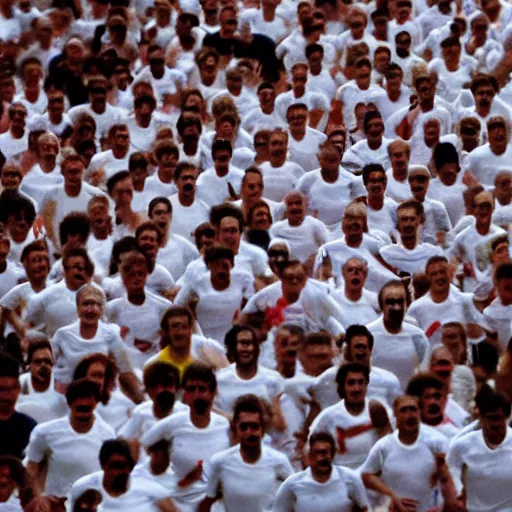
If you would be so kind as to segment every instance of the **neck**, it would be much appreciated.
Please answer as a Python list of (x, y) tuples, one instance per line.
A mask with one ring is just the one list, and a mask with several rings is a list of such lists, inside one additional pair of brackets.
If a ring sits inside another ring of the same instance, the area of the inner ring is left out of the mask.
[(338, 167), (335, 171), (327, 170), (323, 168), (322, 167), (321, 172), (322, 177), (326, 182), (330, 183), (334, 183), (337, 181), (339, 174), (339, 169)]
[(40, 93), (39, 87), (35, 86), (31, 86), (33, 87), (27, 87), (25, 90), (25, 96), (28, 101), (32, 103), (36, 102), (39, 97), (39, 93)]
[(489, 222), (482, 223), (477, 221), (475, 227), (478, 233), (483, 236), (489, 234), (490, 224)]
[(112, 151), (115, 158), (118, 159), (122, 159), (126, 156), (127, 152), (127, 150), (120, 149), (116, 148), (115, 147)]
[(271, 156), (270, 158), (270, 162), (272, 166), (272, 167), (277, 168), (282, 167), (286, 161), (286, 153), (284, 156), (274, 157)]
[(191, 343), (187, 343), (184, 347), (175, 347), (171, 344), (168, 345), (168, 348), (173, 360), (175, 360), (179, 362), (185, 361), (189, 358), (190, 354), (190, 349)]
[(387, 94), (388, 92), (388, 98), (393, 102), (397, 102), (400, 97), (400, 90), (393, 91), (388, 89)]
[(296, 140), (300, 141), (305, 137), (306, 131), (306, 127), (295, 130), (290, 130), (290, 135)]
[(55, 168), (55, 164), (48, 163), (45, 161), (41, 160), (38, 162), (40, 166), (42, 171), (47, 174), (52, 172)]
[(424, 112), (431, 111), (434, 107), (434, 99), (430, 100), (420, 101), (420, 108), (422, 112)]
[(345, 399), (345, 407), (350, 414), (356, 416), (362, 413), (364, 409), (365, 405), (364, 401), (360, 403), (352, 404), (354, 403), (348, 403)]
[(47, 379), (41, 380), (37, 379), (36, 381), (32, 375), (31, 378), (31, 382), (33, 389), (37, 392), (41, 393), (47, 391), (50, 386), (51, 380), (51, 374)]
[(362, 296), (363, 291), (362, 288), (358, 289), (345, 288), (345, 296), (350, 300), (354, 302), (359, 301)]
[(45, 289), (46, 285), (46, 279), (42, 279), (38, 280), (31, 280), (30, 282), (32, 290), (37, 293)]
[(158, 170), (158, 178), (159, 178), (161, 182), (168, 184), (172, 183), (172, 174), (167, 171), (168, 170), (162, 170), (160, 167)]
[(490, 114), (491, 109), (491, 105), (490, 105), (487, 107), (478, 106), (476, 109), (477, 114), (482, 117), (485, 118)]
[(402, 182), (404, 182), (407, 178), (407, 168), (403, 169), (392, 169), (393, 178), (397, 181)]
[(96, 334), (98, 328), (98, 324), (94, 325), (90, 324), (85, 324), (82, 322), (80, 322), (80, 334), (82, 338), (87, 339), (92, 339)]
[(150, 461), (150, 472), (154, 475), (160, 475), (166, 472), (168, 465), (163, 464), (158, 461), (154, 461), (152, 458)]
[(189, 207), (193, 204), (195, 199), (194, 195), (185, 194), (178, 192), (178, 197), (180, 204), (184, 206)]
[(240, 449), (241, 456), (245, 463), (253, 464), (257, 462), (261, 456), (261, 443), (256, 446), (250, 448), (241, 446)]
[(375, 210), (381, 210), (383, 206), (384, 202), (384, 196), (382, 195), (368, 195), (367, 199), (368, 201), (368, 206)]
[(312, 469), (312, 475), (316, 482), (324, 483), (326, 482), (330, 479), (332, 472), (332, 467), (331, 467), (328, 472), (322, 472), (320, 473)]
[(222, 169), (215, 168), (215, 169), (217, 176), (222, 177), (227, 175), (229, 171), (229, 167), (225, 168), (220, 168)]
[(442, 422), (443, 418), (443, 414), (442, 413), (438, 416), (422, 420), (423, 422), (424, 423), (430, 426), (436, 426), (440, 424)]
[(399, 440), (404, 444), (409, 445), (411, 445), (415, 443), (418, 437), (419, 433), (419, 429), (411, 432), (406, 432), (399, 430), (398, 433)]
[(401, 331), (402, 327), (402, 323), (401, 321), (399, 325), (393, 324), (388, 320), (384, 317), (383, 323), (385, 328), (389, 333), (393, 334), (397, 334)]
[(153, 402), (153, 412), (154, 416), (158, 419), (162, 419), (168, 417), (171, 412), (173, 408), (173, 407), (166, 409), (161, 408), (156, 402)]
[(78, 433), (86, 433), (90, 431), (94, 424), (95, 418), (93, 414), (89, 420), (85, 422), (83, 421), (78, 421), (72, 417), (70, 419), (70, 423), (74, 431)]
[(11, 126), (11, 136), (12, 134), (13, 138), (18, 139), (22, 138), (24, 135), (24, 129), (22, 129), (15, 127)]
[(417, 243), (417, 240), (416, 236), (407, 236), (405, 237), (401, 236), (402, 245), (407, 249), (411, 250), (415, 248)]
[(254, 362), (246, 365), (241, 365), (237, 364), (236, 367), (236, 372), (239, 377), (244, 380), (249, 380), (253, 378), (256, 374), (258, 368), (257, 361)]
[(382, 143), (382, 139), (377, 139), (371, 140), (367, 139), (368, 145), (370, 149), (374, 150), (379, 149)]
[(272, 22), (275, 18), (275, 8), (272, 6), (264, 5), (263, 4), (262, 9), (263, 18), (265, 22)]
[(77, 185), (69, 185), (65, 183), (64, 185), (64, 189), (67, 196), (72, 197), (76, 197), (80, 194), (81, 190), (81, 182)]
[(220, 291), (226, 290), (230, 285), (230, 281), (226, 282), (217, 280), (212, 277), (211, 282), (212, 285), (215, 290)]
[(498, 144), (490, 145), (491, 149), (494, 154), (499, 155), (503, 154), (506, 151), (508, 143), (500, 144), (502, 143)]
[(191, 421), (196, 428), (205, 428), (209, 425), (211, 417), (211, 411), (209, 410), (203, 414), (200, 414), (195, 411), (193, 406), (190, 411), (190, 417)]
[(451, 61), (449, 62), (445, 61), (445, 64), (448, 71), (453, 72), (457, 71), (459, 67), (459, 61)]
[(140, 290), (133, 293), (128, 293), (128, 298), (129, 302), (135, 305), (142, 305), (145, 301), (145, 294), (144, 290)]
[(353, 235), (349, 236), (345, 236), (345, 240), (348, 246), (351, 247), (356, 248), (360, 246), (362, 242), (363, 238), (362, 235)]
[(291, 364), (287, 364), (279, 363), (278, 366), (278, 371), (281, 376), (286, 379), (290, 379), (294, 377), (296, 372), (296, 365), (295, 363)]
[(445, 290), (436, 290), (430, 289), (430, 294), (431, 298), (434, 303), (440, 303), (444, 302), (448, 298), (450, 290), (449, 287)]
[(187, 140), (183, 142), (183, 152), (189, 156), (193, 156), (197, 153), (198, 145), (198, 139), (193, 139), (195, 140)]

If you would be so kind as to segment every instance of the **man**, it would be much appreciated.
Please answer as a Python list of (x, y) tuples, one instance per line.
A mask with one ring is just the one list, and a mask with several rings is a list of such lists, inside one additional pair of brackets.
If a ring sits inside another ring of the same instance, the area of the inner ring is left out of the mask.
[(61, 171), (64, 178), (64, 183), (51, 188), (47, 191), (41, 204), (43, 220), (46, 231), (57, 252), (61, 249), (57, 235), (60, 224), (66, 215), (72, 212), (86, 212), (88, 208), (88, 204), (92, 197), (96, 196), (105, 195), (100, 190), (83, 182), (83, 177), (85, 170), (85, 166), (82, 159), (79, 155), (74, 154), (66, 157), (61, 164)]
[(505, 231), (492, 223), (492, 215), (494, 207), (494, 200), (490, 192), (481, 192), (474, 196), (472, 203), (474, 222), (457, 234), (450, 250), (450, 253), (453, 263), (462, 263), (464, 272), (463, 291), (471, 291), (475, 288), (476, 282), (481, 280), (485, 277), (485, 273), (491, 263), (488, 258), (488, 247), (494, 238), (505, 234)]
[(10, 125), (9, 130), (0, 135), (0, 152), (2, 153), (6, 160), (10, 160), (14, 157), (20, 157), (28, 148), (28, 133), (25, 127), (26, 126), (27, 108), (20, 102), (14, 102), (9, 108), (9, 117)]
[(311, 435), (309, 439), (309, 451), (308, 456), (309, 468), (287, 478), (279, 489), (273, 509), (276, 512), (287, 512), (292, 509), (299, 510), (313, 510), (318, 508), (326, 512), (350, 512), (356, 508), (363, 512), (371, 509), (359, 475), (344, 466), (334, 465), (333, 461), (336, 453), (336, 446), (334, 438), (328, 432), (319, 432)]
[[(322, 44), (312, 43), (306, 47), (305, 53), (309, 68), (308, 79), (309, 89), (323, 94), (329, 103), (329, 105), (335, 94), (336, 90), (336, 83), (332, 77), (329, 68), (323, 65), (325, 51)], [(327, 2), (323, 5), (326, 6)]]
[[(401, 393), (401, 387), (397, 377), (393, 373), (371, 364), (371, 360), (374, 343), (374, 337), (365, 326), (354, 324), (348, 327), (345, 338), (344, 362), (349, 363), (355, 363), (366, 366), (370, 369), (368, 391), (368, 396), (379, 400), (391, 408), (394, 401)], [(324, 409), (335, 404), (340, 400), (336, 388), (335, 381), (338, 368), (332, 367), (322, 373), (311, 389), (312, 398)]]
[(345, 207), (351, 199), (357, 197), (362, 189), (360, 180), (341, 166), (341, 155), (335, 146), (327, 142), (320, 146), (318, 156), (320, 168), (307, 173), (300, 178), (295, 189), (305, 195), (309, 204), (309, 212), (313, 214), (329, 228), (334, 229), (338, 226), (342, 218)]
[(404, 320), (407, 303), (405, 287), (402, 281), (394, 280), (384, 285), (379, 294), (379, 306), (382, 311), (382, 316), (368, 325), (368, 329), (374, 337), (374, 347), (372, 357), (372, 363), (394, 373), (398, 378), (403, 389), (418, 367), (425, 368), (430, 356), (430, 343), (421, 329)]
[(214, 167), (206, 170), (199, 177), (197, 181), (197, 197), (202, 200), (210, 207), (222, 203), (229, 198), (234, 199), (239, 194), (242, 180), (244, 175), (243, 171), (231, 165), (230, 162), (234, 151), (230, 141), (222, 139), (217, 139), (212, 146), (212, 157), (214, 161)]
[(343, 234), (341, 238), (324, 244), (318, 251), (314, 268), (314, 275), (318, 275), (322, 280), (326, 281), (331, 277), (341, 280), (341, 270), (344, 263), (353, 256), (365, 259), (368, 265), (368, 277), (365, 284), (368, 289), (377, 293), (385, 283), (396, 276), (384, 266), (376, 257), (383, 243), (367, 232), (367, 210), (365, 205), (360, 202), (352, 201), (345, 209), (341, 226)]
[(376, 106), (381, 114), (384, 121), (397, 110), (409, 105), (409, 88), (403, 85), (403, 80), (404, 72), (400, 66), (393, 61), (385, 67), (383, 75), (385, 79), (385, 91), (376, 91), (370, 99)]
[(39, 423), (56, 419), (66, 415), (68, 409), (63, 395), (55, 390), (53, 369), (54, 361), (52, 346), (46, 337), (41, 336), (37, 338), (31, 338), (27, 356), (28, 372), (20, 376), (21, 394), (18, 401), (17, 407), (22, 410), (29, 411), (33, 418)]
[(164, 235), (161, 248), (158, 252), (157, 262), (164, 266), (171, 274), (176, 281), (183, 275), (188, 264), (200, 256), (194, 245), (185, 238), (172, 232), (172, 205), (169, 199), (164, 197), (157, 197), (151, 201), (148, 207), (148, 216), (158, 227)]
[(386, 235), (391, 236), (396, 227), (396, 213), (397, 203), (392, 199), (386, 196), (387, 180), (387, 176), (383, 166), (374, 163), (365, 165), (363, 169), (363, 182), (367, 192), (366, 200), (369, 229), (380, 231)]
[(497, 173), (502, 170), (509, 168), (509, 164), (512, 153), (512, 147), (510, 144), (510, 127), (506, 120), (502, 115), (493, 116), (487, 121), (488, 141), (487, 143), (476, 148), (468, 154), (462, 168), (462, 172), (470, 171), (481, 184), (490, 186), (494, 185), (494, 181)]
[(345, 166), (352, 170), (362, 169), (365, 165), (379, 163), (385, 168), (389, 167), (388, 147), (391, 141), (384, 137), (384, 122), (382, 116), (379, 111), (367, 111), (364, 117), (363, 129), (366, 138), (356, 143), (347, 151), (344, 154), (342, 162)]
[(495, 210), (493, 214), (493, 222), (498, 225), (502, 226), (505, 230), (512, 222), (512, 170), (499, 171), (495, 178), (495, 186), (494, 190), (495, 204)]
[(87, 239), (86, 248), (95, 266), (95, 274), (105, 278), (110, 272), (110, 263), (114, 241), (112, 233), (111, 205), (107, 196), (99, 195), (91, 198), (88, 204), (87, 212), (90, 228), (90, 234)]
[(252, 109), (242, 119), (241, 127), (252, 135), (263, 129), (272, 130), (276, 128), (280, 128), (284, 129), (286, 126), (286, 122), (275, 109), (276, 96), (276, 92), (274, 84), (267, 82), (262, 82), (258, 87), (257, 91), (259, 102), (259, 106)]
[(108, 137), (109, 149), (94, 155), (91, 160), (87, 172), (86, 176), (91, 182), (97, 186), (101, 183), (105, 183), (117, 172), (128, 169), (130, 153), (130, 141), (128, 127), (124, 124), (115, 124), (108, 130)]
[(511, 432), (508, 422), (511, 411), (510, 404), (503, 396), (491, 391), (483, 393), (478, 401), (481, 429), (469, 433), (454, 440), (449, 449), (447, 459), (455, 484), (458, 493), (463, 493), (467, 510), (479, 510), (496, 511), (506, 510), (512, 506), (512, 489), (510, 485), (510, 475), (506, 463), (512, 441)]
[(348, 363), (340, 367), (336, 375), (336, 385), (341, 401), (323, 410), (312, 423), (310, 430), (311, 435), (324, 431), (330, 433), (336, 441), (337, 445), (334, 460), (334, 464), (355, 469), (365, 460), (371, 448), (379, 438), (391, 431), (387, 410), (380, 402), (367, 398), (367, 388), (369, 380), (369, 368), (357, 363)]
[[(138, 441), (159, 421), (174, 414), (188, 410), (188, 407), (180, 401), (176, 400), (176, 394), (180, 386), (180, 377), (179, 370), (173, 365), (167, 362), (158, 361), (144, 367), (143, 374), (143, 378), (144, 388), (150, 399), (135, 407), (130, 418), (119, 431), (119, 436), (125, 439), (134, 439)], [(145, 454), (142, 454), (142, 460), (146, 459)]]
[(19, 380), (19, 363), (10, 355), (4, 352), (0, 352), (0, 392), (1, 396), (0, 409), (0, 455), (9, 455), (22, 459), (32, 431), (37, 423), (30, 417), (22, 413), (16, 411), (15, 407), (20, 394), (21, 388)]
[(304, 63), (295, 63), (291, 69), (292, 89), (277, 96), (275, 107), (282, 119), (285, 120), (288, 109), (292, 104), (304, 104), (308, 107), (309, 119), (309, 126), (316, 129), (321, 124), (326, 124), (321, 122), (323, 117), (327, 116), (329, 109), (329, 103), (326, 97), (320, 93), (307, 88), (308, 74), (308, 65)]
[(448, 390), (443, 381), (434, 375), (426, 373), (419, 373), (412, 378), (407, 385), (406, 394), (417, 397), (419, 401), (419, 406), (421, 421), (442, 435), (448, 440), (450, 440), (457, 435), (461, 427), (461, 423), (447, 416)]
[(77, 247), (68, 250), (63, 254), (62, 263), (64, 274), (64, 279), (33, 296), (29, 301), (25, 321), (32, 327), (44, 325), (44, 332), (51, 338), (58, 329), (72, 323), (77, 319), (76, 294), (79, 289), (90, 281), (94, 273), (94, 267), (85, 249)]
[(497, 292), (497, 296), (490, 305), (485, 308), (483, 313), (484, 319), (483, 327), (491, 332), (496, 333), (499, 346), (502, 351), (507, 351), (512, 333), (512, 326), (510, 315), (512, 311), (512, 263), (508, 262), (504, 262), (497, 266), (494, 276), (494, 280)]
[(217, 383), (215, 375), (212, 369), (198, 363), (193, 363), (188, 367), (183, 376), (182, 382), (187, 402), (190, 403), (190, 411), (174, 414), (158, 422), (142, 439), (143, 446), (148, 448), (164, 439), (171, 442), (172, 446), (171, 455), (171, 464), (175, 474), (175, 487), (173, 493), (173, 500), (178, 508), (185, 507), (191, 510), (197, 510), (198, 505), (204, 500), (207, 489), (207, 481), (210, 474), (211, 458), (217, 453), (229, 448), (230, 444), (228, 420), (212, 411), (212, 407), (217, 388)]
[(326, 141), (327, 136), (321, 132), (314, 129), (307, 125), (308, 117), (308, 107), (303, 103), (297, 103), (289, 106), (286, 112), (286, 120), (288, 124), (289, 140), (289, 160), (300, 166), (303, 170), (307, 172), (318, 168), (319, 164), (317, 156), (319, 146)]
[(39, 488), (46, 494), (61, 497), (66, 496), (76, 480), (90, 473), (99, 469), (98, 454), (104, 441), (115, 437), (114, 430), (95, 413), (95, 409), (100, 400), (100, 390), (97, 384), (85, 379), (79, 379), (70, 384), (66, 391), (66, 400), (70, 409), (69, 416), (38, 425), (32, 432), (27, 450), (27, 468), (37, 483)]
[(408, 180), (408, 168), (410, 157), (410, 144), (400, 139), (396, 139), (388, 145), (388, 152), (391, 168), (386, 171), (387, 177), (387, 182), (386, 195), (395, 201), (400, 202), (410, 198), (412, 196)]
[(289, 134), (281, 128), (276, 128), (271, 133), (269, 143), (269, 149), (270, 157), (268, 162), (265, 162), (259, 166), (263, 176), (264, 186), (264, 198), (277, 202), (282, 201), (287, 192), (296, 187), (299, 180), (304, 174), (304, 169), (296, 163), (288, 159)]
[(382, 247), (379, 252), (381, 257), (385, 263), (395, 270), (398, 274), (403, 273), (412, 275), (424, 271), (426, 264), (431, 257), (444, 255), (442, 249), (427, 242), (420, 242), (419, 230), (424, 222), (424, 214), (423, 205), (415, 199), (409, 199), (399, 204), (396, 211), (397, 215), (397, 226), (400, 237), (400, 243)]
[(442, 326), (448, 322), (458, 322), (468, 327), (474, 344), (479, 333), (478, 324), (482, 323), (481, 313), (475, 306), (473, 294), (463, 293), (452, 289), (452, 270), (447, 259), (443, 256), (433, 256), (426, 262), (425, 272), (429, 285), (429, 290), (424, 296), (412, 302), (407, 315), (415, 319), (418, 325), (426, 334), (432, 347), (436, 346), (441, 344), (441, 336)]
[(232, 424), (234, 439), (239, 443), (228, 449), (215, 454), (210, 461), (210, 469), (206, 497), (199, 507), (199, 512), (209, 512), (213, 503), (218, 499), (219, 492), (222, 488), (222, 501), (227, 510), (271, 510), (280, 483), (292, 474), (293, 470), (286, 456), (280, 452), (263, 444), (262, 441), (265, 434), (266, 416), (263, 404), (260, 398), (253, 394), (246, 394), (238, 398), (235, 403)]
[(85, 476), (77, 480), (73, 485), (70, 492), (71, 500), (70, 506), (72, 511), (74, 506), (84, 491), (91, 489), (98, 491), (101, 495), (101, 510), (112, 512), (120, 508), (133, 507), (142, 512), (158, 511), (163, 512), (172, 512), (176, 511), (171, 499), (167, 490), (157, 483), (148, 479), (137, 478), (133, 476), (132, 471), (135, 465), (135, 461), (129, 443), (123, 439), (118, 438), (105, 441), (99, 452), (99, 459), (101, 470)]
[(343, 289), (337, 289), (332, 293), (333, 297), (339, 304), (343, 311), (348, 322), (344, 327), (347, 328), (355, 322), (365, 325), (376, 319), (379, 311), (377, 294), (364, 288), (368, 274), (368, 263), (363, 259), (355, 256), (348, 259), (342, 267)]
[(296, 191), (287, 193), (284, 200), (286, 207), (285, 220), (275, 222), (270, 229), (270, 237), (283, 239), (287, 241), (290, 247), (290, 255), (295, 258), (299, 259), (302, 263), (309, 263), (312, 267), (312, 261), (318, 249), (329, 240), (330, 236), (323, 222), (311, 216), (306, 214), (308, 203), (307, 199), (303, 193)]
[(213, 340), (198, 334), (193, 334), (194, 320), (192, 313), (188, 308), (180, 306), (174, 306), (167, 309), (163, 315), (160, 322), (161, 336), (160, 345), (161, 351), (145, 364), (148, 368), (155, 363), (160, 362), (170, 364), (178, 368), (181, 378), (189, 366), (195, 361), (210, 365), (215, 368), (223, 368), (229, 365), (225, 355), (225, 348)]
[(145, 180), (144, 189), (144, 194), (150, 201), (156, 197), (163, 196), (167, 197), (176, 192), (176, 187), (174, 181), (175, 177), (174, 175), (179, 157), (179, 151), (176, 145), (170, 140), (165, 139), (157, 142), (154, 149), (153, 154), (157, 164), (157, 169), (155, 173)]
[(263, 327), (267, 332), (273, 328), (285, 323), (294, 323), (300, 325), (306, 333), (325, 329), (336, 337), (344, 332), (341, 322), (343, 314), (325, 286), (307, 278), (304, 267), (299, 260), (290, 260), (282, 263), (279, 276), (280, 281), (264, 288), (255, 294), (248, 302), (244, 308), (240, 320), (242, 324), (251, 323), (251, 317), (255, 318), (264, 315)]
[(367, 488), (374, 490), (391, 498), (393, 508), (397, 510), (413, 510), (424, 512), (438, 505), (434, 498), (433, 488), (438, 480), (445, 506), (456, 507), (456, 496), (450, 473), (445, 461), (445, 454), (447, 450), (447, 442), (443, 437), (420, 426), (420, 414), (417, 397), (403, 396), (396, 399), (393, 407), (396, 420), (397, 431), (382, 438), (374, 445), (361, 469), (363, 481)]
[(196, 167), (190, 163), (182, 162), (177, 165), (174, 174), (174, 179), (177, 189), (177, 193), (169, 197), (174, 215), (173, 228), (174, 233), (182, 236), (193, 243), (193, 235), (195, 228), (202, 223), (209, 221), (209, 206), (204, 202), (196, 197), (196, 184), (198, 176), (198, 171)]
[(176, 126), (178, 133), (178, 138), (179, 162), (187, 162), (200, 167), (202, 153), (200, 145), (200, 138), (202, 131), (202, 127), (201, 120), (195, 116), (199, 115), (191, 111), (182, 113), (178, 119)]

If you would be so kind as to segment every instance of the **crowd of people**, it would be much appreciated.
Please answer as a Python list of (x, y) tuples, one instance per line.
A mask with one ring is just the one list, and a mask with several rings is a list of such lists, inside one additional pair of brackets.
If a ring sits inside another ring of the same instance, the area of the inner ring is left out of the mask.
[(510, 426), (512, 390), (512, 4), (509, 0), (151, 0), (0, 0), (0, 512), (383, 512), (512, 512), (512, 431)]

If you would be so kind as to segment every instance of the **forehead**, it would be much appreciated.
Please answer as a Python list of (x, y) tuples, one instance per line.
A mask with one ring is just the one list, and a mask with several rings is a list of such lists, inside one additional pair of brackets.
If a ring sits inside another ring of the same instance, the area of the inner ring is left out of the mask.
[(405, 291), (403, 287), (404, 286), (395, 285), (397, 286), (391, 286), (383, 290), (382, 295), (384, 299), (388, 298), (398, 298), (405, 297)]
[(256, 412), (241, 412), (238, 417), (238, 423), (256, 423), (261, 424), (261, 421), (260, 414)]
[(349, 343), (351, 345), (358, 344), (362, 344), (369, 345), (369, 341), (366, 335), (357, 335), (352, 337)]
[(52, 357), (52, 353), (50, 349), (48, 348), (39, 348), (41, 349), (37, 349), (33, 354), (32, 359), (33, 360), (40, 357)]
[(229, 228), (234, 226), (238, 228), (239, 226), (239, 222), (236, 218), (231, 216), (226, 216), (228, 217), (225, 217), (220, 221), (219, 226), (222, 229)]
[(405, 397), (401, 397), (397, 400), (396, 407), (396, 411), (400, 411), (406, 408), (413, 407), (418, 408), (418, 401), (414, 397), (406, 396)]

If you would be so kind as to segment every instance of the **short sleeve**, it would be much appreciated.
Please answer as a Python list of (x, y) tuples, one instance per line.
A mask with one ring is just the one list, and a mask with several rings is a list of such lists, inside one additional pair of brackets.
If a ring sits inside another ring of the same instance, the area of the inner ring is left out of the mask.
[(222, 452), (220, 452), (212, 457), (208, 465), (207, 484), (206, 496), (210, 498), (215, 498), (217, 495), (220, 488), (221, 465), (222, 459), (221, 460)]
[(371, 508), (366, 491), (361, 478), (359, 474), (354, 471), (348, 470), (351, 477), (347, 478), (348, 494), (353, 503), (359, 507), (365, 510), (371, 510)]
[(114, 356), (116, 362), (119, 369), (120, 373), (132, 372), (133, 370), (129, 357), (128, 352), (126, 346), (118, 334), (114, 332), (110, 345), (110, 350)]
[(170, 418), (166, 418), (157, 422), (141, 439), (141, 443), (145, 448), (149, 448), (158, 442), (165, 439), (165, 440), (170, 441), (172, 438), (172, 427), (173, 423), (169, 421), (175, 418), (171, 416)]
[(294, 501), (294, 495), (293, 493), (290, 479), (288, 479), (282, 483), (278, 490), (273, 508), (273, 512), (292, 512), (294, 509), (293, 505)]
[(14, 310), (19, 306), (20, 302), (19, 288), (20, 287), (16, 286), (6, 293), (0, 300), (0, 307), (10, 310)]
[(40, 463), (45, 457), (46, 452), (49, 448), (47, 442), (44, 430), (40, 427), (36, 426), (32, 431), (30, 436), (29, 443), (26, 450), (26, 454), (27, 460), (31, 462)]
[(33, 297), (30, 300), (27, 307), (27, 312), (25, 320), (29, 323), (35, 326), (42, 324), (44, 321), (44, 304), (40, 294), (38, 294)]
[(360, 469), (360, 474), (367, 473), (375, 475), (379, 475), (382, 471), (383, 463), (383, 449), (382, 451), (383, 442), (386, 438), (381, 439), (371, 449), (368, 455), (366, 460)]

